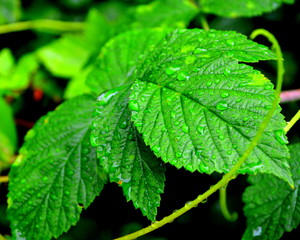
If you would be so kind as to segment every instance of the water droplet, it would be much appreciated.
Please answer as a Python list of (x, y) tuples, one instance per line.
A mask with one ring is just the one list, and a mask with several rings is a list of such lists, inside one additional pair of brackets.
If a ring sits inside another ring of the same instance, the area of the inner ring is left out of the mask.
[(180, 70), (180, 66), (176, 65), (174, 66), (170, 66), (165, 70), (166, 74), (171, 75)]
[(199, 168), (200, 172), (207, 173), (209, 173), (209, 166), (208, 166), (202, 162), (199, 164)]
[(227, 154), (230, 155), (233, 153), (232, 150), (227, 150)]
[(263, 227), (259, 226), (255, 229), (253, 229), (253, 235), (252, 233), (253, 237), (255, 237), (260, 236), (262, 233), (262, 228)]
[(152, 148), (153, 152), (155, 152), (157, 155), (160, 151), (160, 146), (158, 145), (154, 145)]
[(182, 131), (185, 133), (188, 133), (189, 132), (189, 128), (185, 123), (182, 127)]
[(45, 176), (41, 179), (44, 181), (48, 181), (48, 177), (46, 176)]
[(117, 89), (113, 89), (103, 93), (99, 96), (97, 100), (99, 101), (98, 104), (99, 106), (103, 106), (108, 104), (109, 100), (115, 95), (118, 93), (119, 89), (118, 87)]
[(225, 138), (225, 136), (221, 134), (217, 137), (221, 140), (224, 140)]
[(189, 79), (190, 77), (187, 72), (183, 72), (185, 71), (181, 72), (180, 72), (177, 77), (178, 80), (180, 81), (184, 81)]
[(231, 69), (227, 68), (226, 68), (223, 73), (226, 74), (230, 74), (231, 73)]
[(274, 132), (276, 140), (282, 145), (284, 145), (288, 143), (288, 141), (285, 135), (285, 131), (282, 129), (278, 129), (280, 130), (275, 130)]
[(207, 49), (199, 48), (197, 48), (194, 50), (194, 54), (202, 53), (207, 51)]
[(228, 92), (225, 92), (221, 93), (221, 95), (222, 98), (226, 98), (230, 95), (229, 94)]
[(199, 134), (203, 135), (204, 133), (204, 131), (205, 127), (201, 126), (197, 126), (196, 129)]
[(180, 152), (176, 152), (176, 157), (178, 158), (182, 157), (182, 153)]
[(226, 40), (226, 44), (229, 46), (234, 46), (235, 42), (235, 41), (231, 39), (227, 39), (229, 40)]
[(228, 103), (224, 101), (220, 101), (222, 102), (219, 102), (216, 106), (217, 109), (223, 111), (223, 110), (227, 110), (228, 108)]
[(242, 99), (241, 98), (237, 98), (236, 101), (238, 103), (242, 101)]
[(192, 164), (190, 163), (186, 165), (185, 164), (185, 169), (187, 169), (189, 171), (193, 172), (195, 170)]
[(134, 111), (137, 111), (137, 113), (140, 109), (140, 107), (137, 101), (135, 100), (131, 100), (129, 103), (129, 108)]
[(122, 129), (126, 129), (128, 127), (128, 123), (127, 120), (122, 121), (120, 124), (119, 122), (119, 127)]
[(213, 82), (209, 81), (207, 83), (206, 81), (206, 86), (209, 87), (213, 84), (211, 83)]
[(248, 117), (244, 117), (243, 120), (245, 122), (249, 121), (249, 118)]

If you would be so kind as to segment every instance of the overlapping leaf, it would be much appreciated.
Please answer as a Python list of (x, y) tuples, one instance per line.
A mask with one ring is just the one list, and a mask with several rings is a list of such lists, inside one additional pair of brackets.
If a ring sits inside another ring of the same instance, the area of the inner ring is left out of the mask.
[(289, 160), (291, 166), (291, 170), (295, 184), (295, 189), (291, 189), (285, 182), (272, 175), (264, 175), (250, 176), (248, 181), (252, 184), (245, 191), (243, 195), (243, 200), (245, 203), (244, 211), (247, 218), (247, 228), (242, 239), (248, 240), (249, 239), (274, 239), (272, 240), (280, 239), (284, 232), (289, 232), (296, 228), (300, 223), (300, 194), (299, 190), (300, 186), (300, 143), (293, 145), (289, 146), (291, 157)]
[(109, 175), (111, 182), (116, 182), (120, 184), (128, 201), (131, 200), (136, 208), (140, 208), (143, 214), (154, 222), (157, 212), (157, 208), (160, 203), (160, 195), (164, 190), (164, 167), (163, 162), (152, 153), (149, 147), (146, 147), (141, 137), (130, 120), (131, 112), (128, 107), (128, 103), (130, 91), (130, 84), (129, 86), (114, 89), (106, 92), (100, 95), (98, 104), (94, 116), (91, 138), (93, 146), (97, 147), (97, 155), (100, 160), (101, 164)]
[(29, 131), (26, 136), (25, 143), (21, 149), (19, 157), (13, 165), (9, 174), (10, 180), (9, 185), (8, 204), (8, 212), (14, 237), (19, 236), (27, 239), (38, 240), (45, 240), (57, 237), (67, 230), (79, 220), (79, 215), (83, 208), (87, 208), (94, 199), (101, 191), (106, 181), (106, 175), (98, 163), (95, 149), (90, 146), (90, 130), (91, 118), (95, 105), (95, 99), (90, 96), (80, 96), (64, 103), (55, 111), (50, 113), (38, 121), (33, 129)]
[(219, 0), (199, 0), (200, 4), (200, 8), (203, 12), (215, 14), (220, 16), (229, 17), (248, 17), (260, 15), (266, 12), (270, 12), (281, 6), (281, 4), (286, 3), (292, 4), (295, 0), (249, 0), (245, 1), (235, 0), (231, 0), (229, 5), (227, 1)]
[[(179, 168), (184, 167), (191, 171), (198, 171), (208, 173), (215, 171), (223, 173), (229, 171), (243, 153), (256, 133), (257, 129), (270, 108), (274, 97), (273, 85), (259, 72), (244, 64), (239, 64), (239, 61), (248, 62), (275, 58), (274, 54), (265, 47), (248, 40), (242, 35), (234, 32), (218, 31), (205, 31), (194, 29), (196, 30), (176, 30), (157, 46), (155, 51), (140, 66), (132, 92), (129, 105), (133, 111), (132, 118), (147, 145), (155, 152), (157, 156)], [(260, 142), (246, 162), (238, 172), (251, 174), (259, 172), (272, 173), (293, 185), (287, 161), (288, 151), (283, 130), (285, 123), (278, 107)]]
[(155, 46), (165, 35), (167, 31), (160, 29), (147, 29), (145, 30), (135, 30), (126, 32), (117, 36), (118, 37), (113, 38), (103, 47), (100, 55), (93, 69), (86, 80), (91, 89), (98, 94), (102, 92), (119, 86), (129, 81), (132, 77), (136, 68), (138, 61), (145, 57), (146, 51), (151, 51)]

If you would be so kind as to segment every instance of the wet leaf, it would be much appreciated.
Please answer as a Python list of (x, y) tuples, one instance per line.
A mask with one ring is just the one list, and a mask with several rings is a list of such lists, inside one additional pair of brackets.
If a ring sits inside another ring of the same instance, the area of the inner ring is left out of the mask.
[(89, 138), (90, 132), (91, 116), (95, 106), (95, 98), (84, 95), (68, 101), (59, 106), (55, 111), (49, 113), (38, 121), (34, 127), (27, 133), (24, 144), (20, 150), (20, 154), (12, 166), (9, 174), (8, 215), (11, 222), (11, 226), (14, 237), (21, 236), (27, 239), (40, 240), (45, 240), (57, 237), (67, 230), (79, 220), (79, 216), (83, 208), (87, 208), (94, 199), (101, 191), (106, 181), (106, 175), (98, 163), (95, 149), (91, 147)]
[(289, 232), (296, 228), (300, 223), (300, 170), (299, 172), (300, 164), (300, 143), (289, 146), (291, 157), (288, 161), (290, 163), (292, 175), (295, 185), (295, 189), (290, 188), (285, 182), (272, 175), (267, 174), (267, 175), (260, 174), (256, 176), (250, 176), (249, 181), (251, 184), (245, 191), (243, 195), (243, 200), (245, 203), (244, 211), (247, 219), (247, 228), (242, 238), (246, 240), (255, 239), (259, 239), (263, 240), (272, 239), (276, 240), (281, 238), (284, 232)]
[[(254, 43), (242, 35), (234, 32), (218, 31), (214, 30), (208, 31), (194, 29), (196, 30), (177, 30), (167, 36), (145, 60), (138, 69), (129, 104), (132, 111), (132, 120), (146, 143), (153, 150), (155, 146), (160, 146), (160, 151), (156, 151), (156, 156), (160, 157), (165, 161), (179, 168), (184, 167), (190, 171), (196, 170), (206, 173), (218, 172), (225, 173), (229, 171), (243, 153), (256, 133), (260, 124), (270, 108), (274, 97), (273, 84), (259, 72), (247, 65), (238, 62), (256, 62), (260, 60), (275, 59), (275, 55), (264, 46)], [(287, 160), (288, 152), (284, 135), (279, 138), (278, 133), (286, 124), (278, 106), (277, 110), (261, 139), (259, 144), (244, 165), (237, 172), (244, 174), (254, 174), (258, 172), (271, 173), (285, 180), (292, 185), (292, 181)]]

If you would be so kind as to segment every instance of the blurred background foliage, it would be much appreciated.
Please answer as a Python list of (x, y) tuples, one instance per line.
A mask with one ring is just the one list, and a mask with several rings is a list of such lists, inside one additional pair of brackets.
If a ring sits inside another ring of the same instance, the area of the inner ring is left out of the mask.
[[(0, 0), (0, 175), (6, 176), (18, 150), (22, 144), (24, 136), (38, 118), (54, 108), (64, 100), (85, 93), (93, 92), (92, 88), (87, 85), (85, 80), (93, 70), (103, 46), (112, 37), (127, 30), (150, 27), (201, 28), (202, 13), (189, 1), (177, 1), (166, 0), (162, 1), (140, 0), (108, 1), (92, 0)], [(286, 72), (283, 90), (299, 88), (299, 67), (300, 53), (299, 48), (300, 38), (298, 32), (300, 24), (300, 4), (298, 0), (292, 5), (284, 5), (269, 13), (265, 13), (252, 18), (232, 16), (223, 17), (204, 13), (210, 28), (222, 30), (232, 30), (248, 35), (256, 28), (265, 28), (277, 37), (284, 53)], [(220, 236), (227, 236), (233, 239), (240, 239), (245, 227), (245, 222), (242, 211), (241, 195), (247, 183), (244, 176), (230, 184), (228, 191), (229, 208), (239, 212), (239, 221), (232, 223), (226, 222), (221, 215), (218, 205), (218, 196), (212, 196), (204, 207), (199, 207), (182, 216), (172, 224), (140, 239), (195, 239), (195, 236), (209, 236), (214, 239)], [(78, 224), (60, 238), (69, 240), (94, 239), (109, 239), (129, 233), (149, 224), (147, 220), (141, 216), (140, 212), (134, 209), (131, 203), (126, 203), (120, 188), (111, 184), (106, 187), (101, 195), (82, 216)], [(190, 174), (183, 170), (178, 170), (168, 166), (166, 188), (159, 211), (158, 220), (205, 190), (221, 176), (217, 175), (206, 176), (196, 173)], [(10, 236), (9, 224), (5, 217), (7, 184), (0, 183), (0, 234)], [(255, 65), (273, 81), (276, 77), (276, 62), (269, 62)], [(298, 101), (282, 105), (284, 115), (289, 120), (299, 108)], [(288, 135), (291, 142), (300, 140), (297, 133), (298, 123)], [(23, 22), (28, 23), (22, 31), (17, 30), (11, 31), (9, 27), (13, 24)], [(268, 42), (262, 38), (257, 38), (259, 42), (269, 46)], [(37, 22), (42, 19), (53, 20), (58, 22)], [(292, 233), (282, 239), (292, 239)]]

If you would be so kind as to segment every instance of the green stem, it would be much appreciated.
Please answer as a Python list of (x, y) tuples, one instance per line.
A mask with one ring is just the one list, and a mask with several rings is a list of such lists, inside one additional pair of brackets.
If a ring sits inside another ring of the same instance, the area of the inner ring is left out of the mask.
[(86, 23), (80, 22), (66, 22), (57, 20), (53, 20), (43, 19), (42, 20), (38, 20), (19, 22), (9, 24), (1, 25), (0, 26), (0, 34), (10, 33), (11, 32), (15, 32), (35, 29), (33, 30), (40, 29), (46, 30), (63, 31), (83, 31), (85, 24)]
[(116, 240), (130, 240), (135, 239), (159, 228), (165, 225), (165, 224), (173, 222), (175, 219), (191, 209), (191, 208), (195, 207), (200, 203), (205, 200), (211, 195), (218, 190), (226, 186), (230, 181), (236, 177), (236, 173), (249, 156), (253, 150), (258, 144), (260, 139), (272, 117), (276, 109), (279, 102), (280, 97), (280, 93), (282, 85), (284, 68), (282, 56), (281, 52), (280, 47), (276, 39), (272, 34), (267, 31), (263, 29), (258, 29), (251, 34), (251, 38), (255, 38), (257, 35), (261, 35), (266, 36), (273, 45), (278, 58), (277, 60), (278, 72), (276, 89), (274, 98), (271, 109), (269, 110), (264, 119), (260, 125), (256, 134), (253, 138), (241, 157), (228, 173), (223, 176), (221, 180), (214, 185), (210, 187), (211, 188), (201, 195), (198, 196), (195, 200), (188, 202), (180, 209), (174, 212), (170, 215), (165, 217), (161, 220), (153, 223), (149, 226), (131, 234), (115, 239)]
[(203, 14), (199, 14), (199, 18), (198, 16), (201, 25), (204, 30), (209, 31), (210, 29), (210, 28), (206, 19), (204, 15)]
[(291, 128), (300, 118), (300, 110), (298, 110), (298, 111), (287, 125), (285, 126), (284, 131), (287, 133)]
[(0, 176), (0, 183), (5, 183), (9, 181), (9, 180), (8, 176)]
[(222, 213), (226, 220), (233, 222), (237, 220), (238, 216), (236, 212), (230, 213), (227, 207), (226, 192), (227, 187), (225, 186), (219, 190), (220, 195), (219, 197), (220, 209)]

